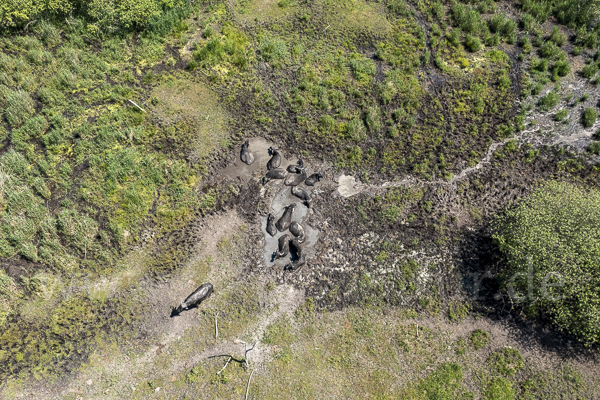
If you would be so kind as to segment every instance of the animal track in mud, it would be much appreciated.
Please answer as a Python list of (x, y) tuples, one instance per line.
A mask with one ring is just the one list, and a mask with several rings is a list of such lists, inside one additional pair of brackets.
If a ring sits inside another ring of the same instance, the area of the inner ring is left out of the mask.
[[(489, 164), (494, 152), (512, 140), (517, 140), (519, 144), (536, 142), (537, 136), (528, 136), (541, 130), (537, 127), (532, 129), (519, 132), (515, 135), (501, 141), (492, 143), (488, 148), (485, 155), (475, 166), (465, 168), (459, 173), (455, 175), (449, 180), (439, 180), (428, 181), (419, 179), (409, 175), (400, 180), (388, 181), (378, 185), (371, 185), (357, 182), (355, 176), (345, 175), (341, 175), (337, 178), (338, 192), (341, 196), (347, 198), (366, 191), (373, 192), (383, 189), (403, 186), (426, 185), (439, 185), (450, 186), (456, 189), (456, 183), (461, 181), (473, 173), (482, 169)], [(558, 136), (552, 141), (548, 141), (544, 144), (571, 144), (575, 139), (590, 138), (595, 127), (585, 130), (569, 137)], [(535, 144), (541, 145), (540, 142)]]

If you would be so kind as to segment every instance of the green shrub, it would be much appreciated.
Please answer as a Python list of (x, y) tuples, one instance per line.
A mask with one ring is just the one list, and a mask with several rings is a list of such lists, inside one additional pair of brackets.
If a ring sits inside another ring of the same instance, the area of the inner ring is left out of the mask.
[(542, 45), (538, 51), (539, 55), (543, 58), (554, 58), (558, 56), (561, 52), (560, 48), (554, 43), (549, 41)]
[(530, 32), (539, 28), (539, 24), (536, 19), (535, 17), (528, 13), (522, 13), (521, 16), (521, 25), (526, 32)]
[(507, 39), (508, 43), (512, 44), (515, 42), (516, 38), (517, 25), (516, 21), (515, 21), (511, 19), (507, 19), (504, 24), (503, 28), (502, 29), (502, 35)]
[(488, 22), (488, 27), (489, 25), (490, 32), (494, 33), (498, 32), (498, 33), (502, 32), (506, 19), (504, 15), (502, 14), (497, 14), (492, 17)]
[(589, 146), (588, 150), (592, 153), (598, 155), (600, 155), (600, 141), (593, 141)]
[(537, 0), (523, 0), (521, 3), (522, 9), (534, 17), (539, 24), (544, 23), (548, 19), (552, 12), (552, 5), (548, 2), (544, 2)]
[(381, 112), (378, 106), (372, 106), (374, 107), (369, 107), (365, 115), (365, 123), (370, 133), (373, 134), (378, 133), (382, 129), (381, 118)]
[[(194, 54), (194, 58), (204, 67), (210, 67), (221, 63), (228, 62), (242, 68), (246, 66), (247, 62), (245, 49), (248, 44), (248, 39), (241, 31), (229, 26), (225, 26), (222, 30), (222, 35), (213, 37), (199, 49)], [(263, 42), (263, 58), (268, 59), (281, 56), (278, 51), (282, 49), (275, 44)]]
[(451, 30), (447, 36), (448, 41), (452, 46), (457, 47), (460, 45), (460, 31), (455, 28)]
[(563, 77), (567, 75), (570, 71), (570, 63), (569, 61), (565, 59), (566, 60), (559, 60), (554, 64), (553, 71), (555, 71), (558, 76)]
[(36, 0), (28, 0), (20, 2), (16, 1), (9, 2), (0, 7), (0, 29), (9, 27), (22, 26), (30, 20), (56, 17), (60, 20), (72, 15), (85, 18), (96, 24), (89, 26), (94, 33), (99, 27), (106, 28), (130, 28), (134, 27), (139, 28), (153, 25), (157, 20), (169, 16), (170, 11), (178, 7), (186, 8), (182, 1), (146, 0), (92, 0), (88, 1), (80, 0), (67, 1), (57, 0), (40, 1)]
[(465, 44), (468, 50), (472, 52), (476, 52), (480, 50), (481, 48), (481, 43), (477, 37), (471, 35), (467, 35), (465, 42)]
[(445, 10), (443, 4), (439, 1), (435, 3), (434, 3), (432, 7), (432, 12), (435, 17), (440, 21), (443, 21), (445, 16)]
[(555, 114), (554, 119), (555, 121), (559, 122), (563, 120), (568, 115), (568, 111), (565, 109), (561, 109)]
[(215, 32), (213, 28), (210, 26), (209, 26), (205, 28), (203, 32), (203, 36), (208, 39), (214, 36)]
[(409, 16), (410, 14), (410, 10), (404, 0), (391, 0), (387, 2), (388, 8), (391, 12), (399, 16)]
[(366, 139), (365, 126), (361, 118), (355, 118), (348, 122), (346, 129), (346, 137), (357, 142)]
[[(506, 288), (510, 278), (514, 277), (514, 290), (520, 294), (517, 300), (525, 300), (522, 293), (527, 293), (530, 301), (536, 300), (536, 307), (544, 312), (556, 326), (576, 336), (583, 342), (589, 344), (600, 343), (600, 294), (597, 290), (600, 284), (600, 193), (596, 190), (584, 190), (571, 184), (556, 182), (549, 182), (536, 190), (517, 206), (496, 217), (492, 224), (495, 239), (500, 249), (508, 258), (504, 275)], [(525, 279), (524, 275), (530, 273), (532, 278)], [(560, 277), (564, 280), (563, 286)]]
[(494, 33), (496, 34), (486, 36), (485, 41), (486, 45), (491, 46), (495, 46), (499, 45), (500, 41), (500, 34), (498, 33)]
[(498, 50), (492, 50), (486, 54), (490, 60), (496, 63), (501, 64), (508, 65), (509, 59), (508, 55), (502, 51)]
[(322, 132), (329, 133), (333, 132), (333, 131), (335, 127), (335, 120), (330, 116), (326, 114), (320, 117), (318, 121), (319, 126)]
[(477, 34), (480, 30), (480, 26), (481, 20), (479, 13), (474, 9), (471, 6), (459, 3), (454, 3), (451, 8), (452, 14), (456, 24), (459, 28), (465, 32), (473, 34)]
[(466, 390), (462, 384), (463, 378), (463, 371), (461, 365), (454, 363), (444, 363), (417, 384), (413, 385), (406, 390), (402, 394), (399, 398), (408, 399), (441, 400), (451, 400), (472, 398), (474, 396)]
[(389, 128), (387, 132), (387, 136), (390, 138), (394, 138), (398, 136), (399, 132), (399, 131), (398, 127), (394, 126), (393, 126)]
[(547, 111), (556, 106), (560, 100), (560, 98), (559, 94), (554, 91), (551, 91), (546, 95), (540, 98), (538, 102), (538, 105), (542, 111)]
[(582, 113), (582, 117), (581, 120), (584, 127), (588, 128), (592, 126), (593, 126), (596, 121), (598, 114), (597, 110), (593, 108), (588, 108)]
[(376, 67), (374, 62), (360, 54), (356, 53), (352, 53), (348, 62), (348, 65), (355, 78), (359, 81), (365, 83), (369, 81), (376, 73)]
[(497, 83), (500, 90), (501, 90), (505, 91), (509, 89), (511, 84), (511, 81), (508, 75), (504, 74), (502, 74), (498, 79)]
[(598, 71), (599, 69), (598, 64), (596, 63), (591, 63), (587, 65), (582, 69), (582, 75), (586, 78), (590, 79), (594, 77)]
[(532, 60), (532, 64), (533, 70), (540, 72), (546, 72), (548, 69), (548, 60), (546, 59), (542, 59), (538, 61)]
[(566, 36), (560, 32), (559, 28), (555, 25), (552, 30), (550, 35), (549, 40), (555, 44), (559, 47), (563, 46), (566, 40)]
[(287, 51), (287, 47), (284, 41), (277, 38), (270, 37), (266, 37), (261, 43), (259, 50), (259, 54), (262, 60), (270, 62), (275, 61), (280, 59), (284, 57)]

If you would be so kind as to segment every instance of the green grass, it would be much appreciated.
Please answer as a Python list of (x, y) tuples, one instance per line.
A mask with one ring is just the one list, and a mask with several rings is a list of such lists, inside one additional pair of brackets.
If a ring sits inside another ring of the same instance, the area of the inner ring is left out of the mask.
[(485, 347), (489, 342), (490, 335), (489, 333), (485, 331), (480, 329), (475, 329), (477, 330), (472, 331), (469, 336), (469, 339), (473, 347), (477, 350), (479, 350)]
[(450, 363), (446, 363), (441, 365), (418, 384), (414, 389), (410, 389), (403, 394), (402, 397), (408, 399), (448, 400), (457, 399), (470, 399), (474, 398), (473, 394), (468, 392), (462, 385), (463, 377), (463, 369), (460, 364)]
[[(139, 238), (141, 225), (152, 217), (163, 235), (184, 224), (195, 210), (209, 211), (215, 204), (216, 192), (196, 193), (195, 186), (207, 172), (205, 161), (216, 150), (229, 145), (225, 126), (227, 119), (216, 94), (202, 84), (168, 74), (140, 74), (139, 70), (156, 64), (164, 56), (165, 40), (159, 37), (124, 34), (123, 38), (107, 37), (98, 42), (82, 21), (74, 19), (68, 24), (53, 24), (45, 21), (33, 25), (29, 33), (20, 33), (11, 39), (0, 38), (0, 102), (3, 112), (0, 130), (10, 145), (0, 156), (0, 202), (2, 217), (0, 228), (0, 255), (5, 258), (16, 257), (30, 262), (16, 288), (19, 293), (25, 282), (37, 282), (39, 265), (44, 265), (54, 277), (87, 275), (92, 279), (101, 275), (110, 276), (117, 268), (117, 262)], [(120, 295), (97, 293), (92, 300), (84, 295), (77, 296), (86, 309), (78, 310), (73, 303), (55, 300), (54, 293), (46, 302), (28, 289), (23, 296), (2, 296), (2, 322), (0, 332), (3, 342), (3, 378), (21, 371), (48, 371), (51, 359), (58, 357), (56, 372), (73, 360), (82, 360), (103, 332), (118, 331), (141, 315), (125, 318), (123, 323), (104, 316), (103, 310), (115, 309), (118, 319), (123, 315)], [(89, 328), (88, 334), (52, 328), (51, 321), (44, 318), (33, 324), (31, 317), (39, 314), (35, 307), (23, 307), (32, 302), (50, 318), (62, 318)], [(183, 28), (174, 22), (178, 17), (170, 15), (163, 28), (177, 37)], [(166, 251), (157, 255), (165, 264), (153, 264), (156, 270), (169, 270), (173, 264), (165, 261), (173, 255)], [(20, 345), (13, 341), (18, 337), (34, 337), (41, 330), (48, 331), (37, 340), (27, 339)], [(150, 112), (144, 113), (130, 105), (130, 98)], [(143, 103), (143, 96), (156, 97), (157, 105)], [(88, 341), (89, 345), (73, 351), (74, 342)], [(148, 116), (154, 111), (163, 119), (161, 124)], [(175, 251), (179, 260), (185, 255)]]
[(294, 337), (292, 333), (289, 325), (289, 321), (285, 319), (281, 319), (267, 326), (262, 342), (269, 344), (275, 345), (288, 346), (293, 343)]
[(8, 318), (14, 311), (11, 303), (14, 303), (14, 299), (22, 296), (21, 292), (12, 278), (7, 275), (4, 271), (0, 271), (0, 327), (6, 323)]
[[(220, 157), (241, 136), (274, 134), (294, 151), (328, 159), (339, 170), (384, 179), (411, 174), (425, 180), (449, 179), (468, 164), (475, 165), (491, 144), (522, 129), (524, 114), (514, 116), (515, 86), (536, 95), (571, 71), (563, 30), (541, 31), (542, 24), (552, 15), (576, 29), (576, 46), (593, 48), (599, 34), (594, 21), (575, 15), (572, 1), (559, 5), (527, 0), (511, 19), (494, 2), (462, 3), (345, 0), (312, 2), (243, 0), (227, 4), (204, 2), (188, 5), (167, 2), (157, 9), (154, 0), (137, 4), (144, 7), (81, 17), (80, 12), (96, 12), (93, 5), (70, 14), (61, 8), (52, 22), (31, 13), (9, 23), (19, 28), (0, 38), (0, 138), (8, 144), (0, 155), (0, 256), (28, 263), (24, 275), (16, 280), (0, 274), (0, 325), (2, 378), (31, 372), (47, 378), (54, 364), (58, 373), (71, 367), (72, 360), (83, 360), (96, 344), (113, 340), (132, 327), (143, 310), (126, 311), (135, 297), (129, 290), (138, 280), (175, 273), (189, 255), (176, 231), (197, 215), (211, 211), (239, 189), (211, 188), (202, 193), (196, 189), (214, 167), (213, 156)], [(463, 385), (469, 366), (461, 360), (421, 362), (409, 359), (416, 372), (404, 381), (396, 356), (415, 353), (431, 355), (424, 339), (411, 337), (412, 328), (395, 323), (396, 332), (381, 326), (370, 312), (350, 314), (342, 321), (326, 315), (337, 326), (330, 332), (313, 320), (325, 334), (322, 338), (301, 320), (283, 318), (270, 324), (262, 339), (275, 350), (272, 373), (281, 381), (258, 380), (258, 391), (266, 396), (286, 398), (298, 374), (314, 370), (330, 384), (327, 394), (352, 396), (365, 386), (373, 397), (385, 398), (402, 391), (416, 398), (469, 397)], [(435, 316), (442, 310), (457, 323), (466, 317), (470, 305), (460, 302), (443, 303), (433, 287), (424, 292), (414, 283), (420, 273), (435, 274), (437, 268), (406, 257), (384, 278), (357, 273), (349, 292), (361, 305), (372, 308), (401, 305), (403, 295), (422, 294), (414, 309)], [(441, 245), (451, 238), (444, 215), (419, 187), (388, 189), (379, 197), (363, 200), (364, 219), (391, 226), (431, 217)], [(228, 287), (217, 303), (227, 316), (222, 320), (223, 337), (240, 335), (261, 310), (255, 290)], [(202, 363), (187, 371), (186, 384), (208, 383), (216, 397), (230, 397), (247, 376), (245, 369), (234, 367), (217, 380), (208, 371), (216, 365)], [(148, 228), (157, 234), (153, 255), (126, 276), (123, 262)], [(522, 390), (513, 374), (509, 383), (494, 375), (478, 395), (491, 397)], [(68, 297), (66, 285), (117, 277), (122, 295), (103, 286)], [(512, 82), (515, 60), (504, 52), (519, 34), (524, 82)], [(501, 351), (490, 358), (489, 368), (503, 376), (519, 363)], [(400, 250), (381, 245), (369, 258), (385, 265), (394, 261)], [(488, 333), (476, 331), (463, 340), (478, 351), (489, 344)], [(493, 162), (504, 162), (520, 151), (516, 142), (508, 142)], [(297, 392), (306, 397), (318, 397), (323, 381), (315, 380)], [(540, 109), (548, 110), (558, 105), (558, 93), (552, 92), (539, 100)], [(598, 57), (577, 73), (591, 79), (598, 73)], [(436, 335), (423, 329), (423, 336), (442, 354), (446, 347)], [(233, 237), (219, 245), (220, 254), (227, 258), (239, 242)], [(357, 371), (363, 355), (380, 368)], [(143, 398), (163, 382), (158, 379), (139, 391)], [(301, 318), (310, 319), (315, 305), (308, 301)], [(484, 219), (481, 209), (473, 207), (469, 216), (478, 221)], [(204, 280), (208, 266), (203, 264), (192, 276)], [(421, 237), (413, 237), (410, 247), (418, 250)], [(130, 98), (147, 110), (143, 113), (129, 103)], [(539, 154), (532, 150), (527, 157), (531, 163)], [(352, 345), (359, 346), (360, 356), (350, 352)], [(38, 18), (24, 31), (25, 22)], [(343, 296), (338, 286), (331, 293)]]
[[(519, 378), (507, 377), (493, 370), (488, 374), (484, 372), (488, 365), (472, 352), (457, 354), (447, 342), (449, 332), (435, 328), (431, 329), (419, 323), (419, 334), (415, 323), (406, 321), (398, 309), (384, 316), (381, 311), (352, 308), (333, 313), (301, 313), (277, 320), (266, 328), (263, 350), (268, 349), (270, 356), (263, 374), (254, 373), (249, 395), (266, 399), (319, 397), (336, 398), (352, 397), (355, 392), (366, 398), (441, 399), (500, 399), (545, 397), (558, 399), (561, 393), (585, 397), (589, 393), (577, 372), (567, 367), (553, 379), (551, 369), (540, 369), (534, 363), (523, 361), (525, 365)], [(225, 396), (239, 392), (243, 395), (250, 371), (233, 364), (227, 367), (225, 377), (218, 377), (215, 373), (225, 364), (225, 358), (216, 361), (204, 360), (186, 369), (175, 382), (168, 382), (168, 376), (155, 375), (154, 382), (164, 382), (164, 389), (189, 396)]]
[(485, 395), (485, 400), (511, 400), (515, 399), (515, 391), (511, 382), (505, 378), (500, 377), (492, 379), (489, 385)]
[(491, 355), (488, 359), (489, 366), (498, 373), (505, 376), (512, 376), (524, 368), (523, 358), (518, 350), (511, 348), (502, 348)]

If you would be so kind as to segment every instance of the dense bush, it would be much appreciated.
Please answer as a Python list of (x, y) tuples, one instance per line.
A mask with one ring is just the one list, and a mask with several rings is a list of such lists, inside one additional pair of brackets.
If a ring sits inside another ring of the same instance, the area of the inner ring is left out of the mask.
[[(544, 311), (559, 328), (575, 335), (582, 341), (588, 344), (600, 343), (600, 293), (597, 289), (600, 285), (600, 192), (596, 190), (585, 190), (567, 183), (549, 182), (535, 191), (518, 205), (495, 218), (492, 225), (499, 248), (507, 256), (507, 268), (504, 275), (506, 284), (512, 276), (516, 290), (522, 295), (531, 291), (528, 300), (539, 309)], [(558, 274), (564, 279), (564, 284), (553, 287), (549, 285), (561, 283)], [(544, 294), (544, 280), (548, 283)], [(520, 274), (515, 280), (515, 274)], [(527, 277), (529, 269), (531, 274)]]
[(183, 0), (92, 0), (88, 1), (80, 0), (65, 1), (61, 0), (26, 0), (22, 1), (6, 1), (0, 2), (0, 29), (5, 28), (24, 26), (31, 21), (42, 18), (63, 18), (70, 15), (82, 16), (92, 22), (91, 29), (123, 27), (127, 28), (136, 27), (142, 27), (152, 23), (157, 18), (167, 11), (184, 4)]
[[(596, 0), (567, 0), (550, 2), (545, 0), (521, 0), (522, 9), (527, 13), (521, 22), (528, 31), (532, 25), (531, 16), (539, 23), (543, 23), (553, 14), (559, 22), (577, 30), (577, 43), (586, 47), (591, 48), (597, 47), (600, 34), (600, 25), (598, 22), (598, 17), (600, 10), (600, 3)], [(565, 40), (558, 31), (552, 31), (551, 40), (560, 46), (560, 43)]]
[(455, 3), (452, 7), (451, 11), (457, 26), (465, 32), (475, 34), (479, 33), (481, 20), (480, 14), (476, 10), (469, 6), (459, 3)]

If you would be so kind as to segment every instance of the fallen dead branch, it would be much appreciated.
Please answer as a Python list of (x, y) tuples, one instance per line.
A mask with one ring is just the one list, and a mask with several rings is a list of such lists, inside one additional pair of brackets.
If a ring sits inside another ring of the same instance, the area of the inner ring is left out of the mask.
[(229, 357), (227, 361), (221, 370), (217, 372), (217, 375), (220, 375), (225, 368), (226, 368), (229, 363), (233, 358), (234, 357), (230, 356)]
[(249, 399), (248, 398), (250, 384), (254, 371), (253, 369), (252, 371), (249, 378), (247, 385), (245, 397), (245, 400)]
[(131, 103), (143, 112), (145, 113), (147, 112), (133, 101), (134, 100), (129, 99), (128, 101)]
[(219, 313), (218, 311), (215, 315), (215, 339), (219, 338), (218, 337), (218, 327), (217, 318)]

